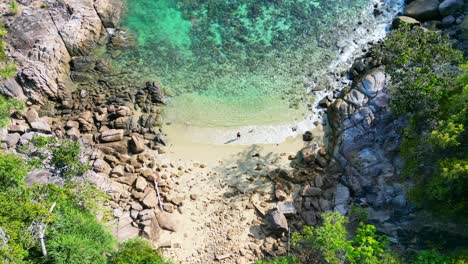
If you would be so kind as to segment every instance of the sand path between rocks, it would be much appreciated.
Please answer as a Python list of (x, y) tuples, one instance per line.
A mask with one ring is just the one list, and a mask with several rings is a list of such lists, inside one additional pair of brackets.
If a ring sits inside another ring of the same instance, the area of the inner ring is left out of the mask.
[(172, 214), (179, 227), (176, 232), (162, 231), (157, 245), (163, 247), (164, 256), (171, 258), (177, 263), (250, 263), (263, 257), (260, 249), (266, 242), (282, 249), (287, 248), (287, 241), (273, 241), (267, 237), (262, 226), (264, 222), (264, 217), (252, 204), (257, 203), (262, 210), (267, 210), (275, 207), (276, 203), (274, 197), (274, 185), (267, 176), (272, 171), (277, 168), (291, 169), (289, 164), (288, 155), (295, 152), (312, 143), (303, 141), (299, 136), (278, 145), (253, 145), (249, 146), (235, 145), (205, 145), (179, 141), (169, 141), (175, 143), (166, 148), (166, 154), (160, 156), (162, 163), (173, 164), (173, 169), (179, 171), (180, 176), (173, 180), (172, 191), (183, 198), (182, 206)]

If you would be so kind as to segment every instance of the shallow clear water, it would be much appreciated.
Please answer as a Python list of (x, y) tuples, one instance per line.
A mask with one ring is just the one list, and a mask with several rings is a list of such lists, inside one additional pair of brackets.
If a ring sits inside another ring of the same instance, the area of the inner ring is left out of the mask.
[(340, 41), (356, 28), (363, 9), (368, 6), (370, 0), (127, 0), (128, 11), (124, 24), (137, 35), (137, 49), (125, 52), (119, 59), (122, 66), (130, 65), (142, 78), (158, 80), (172, 97), (165, 109), (165, 120), (177, 123), (187, 123), (201, 127), (236, 127), (254, 125), (278, 125), (303, 120), (307, 113), (307, 104), (314, 100), (306, 94), (310, 76), (323, 69), (337, 57)]

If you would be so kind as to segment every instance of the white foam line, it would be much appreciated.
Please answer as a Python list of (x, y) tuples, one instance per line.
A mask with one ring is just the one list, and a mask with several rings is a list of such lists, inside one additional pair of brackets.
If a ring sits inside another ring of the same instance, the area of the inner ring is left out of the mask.
[[(187, 133), (190, 134), (193, 141), (199, 143), (206, 143), (220, 145), (228, 143), (233, 144), (247, 145), (256, 144), (278, 144), (283, 142), (288, 138), (297, 136), (311, 130), (315, 127), (314, 122), (322, 122), (318, 107), (318, 102), (326, 96), (332, 95), (333, 91), (329, 90), (312, 92), (316, 99), (315, 104), (310, 113), (304, 120), (288, 124), (276, 125), (270, 125), (244, 126), (237, 128), (201, 128), (193, 126), (187, 126)], [(403, 8), (404, 0), (384, 0), (383, 2), (375, 0), (370, 3), (368, 7), (363, 9), (362, 17), (369, 17), (368, 21), (364, 21), (362, 25), (373, 25), (369, 27), (363, 26), (356, 29), (355, 34), (351, 35), (349, 39), (344, 40), (344, 45), (337, 60), (333, 61), (327, 68), (329, 73), (335, 74), (350, 68), (355, 58), (363, 54), (362, 49), (366, 48), (371, 42), (375, 42), (385, 37), (393, 19)], [(349, 81), (345, 78), (341, 78), (337, 81), (332, 77), (330, 86), (336, 89), (344, 88)], [(383, 8), (384, 13), (376, 18), (371, 15), (376, 4)], [(237, 132), (241, 132), (241, 138), (237, 141), (236, 136)], [(325, 74), (324, 71), (316, 74), (317, 76)]]

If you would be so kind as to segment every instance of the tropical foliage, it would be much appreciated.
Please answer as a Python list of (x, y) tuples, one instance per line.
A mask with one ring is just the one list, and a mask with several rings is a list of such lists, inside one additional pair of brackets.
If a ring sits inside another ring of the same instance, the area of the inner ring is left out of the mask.
[(346, 228), (347, 218), (336, 212), (322, 214), (323, 222), (319, 227), (305, 226), (301, 233), (294, 233), (292, 239), (294, 247), (298, 249), (302, 254), (306, 254), (315, 259), (320, 263), (330, 263), (334, 264), (345, 263), (357, 264), (358, 263), (372, 264), (385, 263), (399, 263), (398, 259), (391, 254), (388, 242), (385, 237), (377, 235), (375, 226), (361, 223), (359, 228), (357, 228), (355, 237), (350, 239)]
[(461, 53), (453, 49), (448, 39), (437, 32), (429, 31), (416, 27), (412, 29), (404, 28), (393, 31), (382, 45), (373, 52), (382, 58), (388, 72), (392, 78), (390, 88), (392, 109), (395, 114), (408, 117), (408, 128), (403, 132), (404, 140), (401, 151), (405, 162), (404, 175), (414, 180), (416, 184), (411, 193), (412, 198), (418, 205), (436, 212), (444, 212), (438, 215), (451, 216), (456, 219), (467, 220), (468, 198), (464, 192), (468, 187), (468, 149), (467, 145), (468, 133), (468, 66), (464, 64), (460, 67), (454, 66), (462, 63), (462, 57)]

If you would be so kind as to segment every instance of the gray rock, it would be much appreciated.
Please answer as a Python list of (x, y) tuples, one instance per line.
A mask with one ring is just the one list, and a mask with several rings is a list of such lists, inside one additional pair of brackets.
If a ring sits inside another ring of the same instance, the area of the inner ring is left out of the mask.
[(138, 228), (133, 226), (132, 224), (133, 220), (129, 214), (130, 213), (124, 213), (119, 219), (117, 233), (117, 237), (120, 242), (126, 241), (126, 240), (134, 238), (138, 236), (140, 232)]
[(154, 219), (151, 219), (150, 224), (144, 227), (142, 231), (142, 237), (143, 237), (151, 241), (154, 241), (159, 240), (161, 231), (161, 229), (156, 218), (152, 218)]
[(74, 87), (69, 77), (69, 63), (71, 59), (67, 49), (49, 13), (49, 9), (27, 8), (23, 8), (19, 15), (13, 22), (9, 30), (8, 41), (13, 49), (12, 52), (19, 66), (18, 81), (22, 86), (24, 92), (31, 101), (40, 103), (44, 103), (48, 98), (57, 99), (60, 93), (66, 94)]
[(51, 9), (50, 13), (53, 18), (62, 39), (71, 55), (73, 56), (86, 55), (90, 53), (96, 45), (101, 35), (106, 33), (102, 25), (102, 23), (94, 7), (94, 0), (64, 0), (66, 10), (56, 9)]
[(148, 208), (154, 208), (158, 206), (157, 194), (156, 194), (155, 190), (150, 190), (152, 191), (148, 193), (142, 201), (142, 204)]
[(139, 203), (138, 202), (134, 202), (131, 204), (131, 208), (137, 211), (141, 211), (143, 210), (143, 206)]
[(404, 13), (407, 16), (412, 17), (418, 20), (422, 21), (426, 21), (433, 20), (439, 18), (439, 13), (438, 9), (439, 5), (439, 1), (437, 0), (415, 0), (406, 6)]
[(25, 117), (27, 121), (27, 122), (32, 123), (38, 121), (39, 117), (39, 116), (36, 110), (32, 109), (30, 109), (25, 113)]
[(51, 129), (49, 125), (46, 121), (42, 119), (38, 119), (37, 121), (33, 122), (30, 124), (33, 131), (36, 131), (44, 133), (51, 133)]
[[(370, 73), (365, 74), (363, 78), (358, 82), (357, 89), (361, 92), (365, 94), (367, 96), (371, 98), (376, 97), (377, 93), (383, 90), (385, 83), (385, 73), (380, 69), (374, 69), (369, 72)], [(362, 98), (359, 95), (359, 99)], [(361, 106), (363, 105), (359, 104), (357, 104)]]
[(121, 165), (117, 165), (119, 166), (114, 167), (111, 172), (111, 176), (114, 177), (120, 177), (124, 175), (125, 175), (124, 167)]
[(8, 134), (4, 140), (3, 141), (7, 144), (8, 148), (13, 148), (11, 147), (17, 146), (15, 145), (19, 142), (21, 135), (18, 133), (14, 133), (12, 134)]
[(35, 184), (40, 184), (45, 185), (43, 184), (48, 184), (50, 179), (52, 176), (51, 172), (47, 170), (43, 169), (39, 169), (41, 170), (34, 170), (28, 173), (28, 175), (25, 180), (25, 181), (28, 186), (31, 186)]
[(443, 16), (447, 16), (453, 14), (457, 11), (462, 9), (464, 4), (464, 1), (462, 0), (445, 0), (439, 5), (438, 9), (441, 15)]
[(68, 129), (66, 133), (70, 138), (75, 140), (78, 139), (81, 135), (80, 131), (76, 128), (72, 127), (74, 128)]
[(392, 25), (393, 28), (398, 28), (404, 25), (408, 25), (412, 26), (416, 25), (420, 25), (420, 22), (417, 20), (411, 17), (405, 16), (398, 16), (393, 20)]
[(313, 210), (309, 210), (302, 213), (302, 217), (306, 225), (313, 226), (317, 224), (317, 219), (316, 214)]
[(319, 188), (310, 186), (305, 186), (302, 190), (301, 195), (304, 196), (319, 196), (322, 192), (323, 191)]
[(67, 129), (74, 128), (79, 128), (79, 123), (78, 121), (70, 120), (68, 121), (67, 121), (65, 126)]
[(288, 197), (288, 195), (282, 190), (276, 190), (275, 192), (275, 196), (278, 201), (283, 201), (287, 199)]
[(139, 136), (136, 134), (132, 134), (131, 137), (131, 141), (130, 139), (129, 144), (130, 152), (134, 154), (138, 154), (144, 152), (145, 148), (144, 139), (143, 139)]
[(296, 207), (295, 207), (293, 202), (287, 201), (283, 201), (285, 202), (278, 202), (277, 205), (277, 209), (286, 216), (292, 216), (296, 214), (297, 212), (297, 211)]
[(171, 231), (173, 232), (177, 232), (179, 223), (171, 214), (164, 212), (156, 212), (156, 217), (160, 227), (165, 230)]
[(137, 190), (142, 191), (146, 188), (147, 184), (147, 181), (142, 177), (138, 177), (136, 181), (135, 182), (135, 187)]
[(119, 25), (120, 20), (123, 9), (124, 2), (119, 0), (95, 0), (94, 5), (97, 12), (103, 23), (104, 27), (109, 28), (117, 28)]
[(450, 15), (445, 17), (442, 20), (442, 26), (446, 28), (451, 26), (451, 25), (455, 23), (456, 20), (454, 16)]
[(23, 89), (17, 82), (15, 78), (10, 78), (1, 82), (0, 83), (0, 92), (5, 95), (16, 99), (21, 101), (25, 101), (27, 98), (24, 94)]
[(111, 170), (111, 168), (109, 164), (103, 160), (101, 159), (97, 159), (93, 164), (93, 170), (99, 173), (109, 174), (109, 173)]
[(269, 224), (270, 228), (276, 232), (287, 232), (289, 229), (288, 223), (286, 218), (284, 214), (278, 210), (274, 210), (270, 212), (269, 212), (267, 216), (267, 220)]
[(101, 135), (101, 140), (104, 142), (112, 142), (121, 141), (123, 138), (124, 134), (124, 130), (118, 129), (109, 129), (111, 130), (104, 131)]
[(13, 133), (18, 133), (22, 134), (26, 132), (29, 128), (28, 126), (23, 124), (24, 125), (10, 125), (8, 128), (8, 132)]
[(362, 107), (367, 101), (367, 100), (366, 96), (362, 93), (355, 89), (351, 90), (348, 94), (345, 95), (344, 99), (345, 101), (358, 107)]
[(349, 189), (345, 186), (341, 184), (338, 184), (336, 189), (335, 202), (335, 210), (339, 212), (340, 214), (345, 215), (348, 213), (348, 207), (350, 199), (350, 193)]
[(149, 220), (154, 218), (155, 216), (154, 210), (152, 209), (147, 209), (145, 210), (144, 210), (140, 212), (139, 211), (138, 218), (142, 221)]

